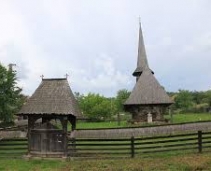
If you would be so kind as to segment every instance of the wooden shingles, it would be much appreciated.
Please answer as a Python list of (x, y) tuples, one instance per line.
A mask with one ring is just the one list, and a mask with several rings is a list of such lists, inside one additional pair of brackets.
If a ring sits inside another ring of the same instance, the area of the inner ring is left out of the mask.
[(129, 97), (124, 104), (125, 106), (130, 105), (139, 105), (158, 104), (172, 104), (172, 101), (167, 94), (164, 89), (159, 83), (152, 73), (151, 70), (147, 69), (148, 70), (144, 70), (138, 80)]
[(155, 105), (164, 104), (169, 105), (173, 103), (172, 101), (167, 94), (164, 89), (159, 83), (156, 78), (155, 79), (154, 73), (149, 67), (146, 53), (145, 48), (142, 31), (140, 23), (139, 34), (138, 57), (137, 66), (133, 74), (137, 79), (137, 80), (136, 84), (131, 93), (129, 97), (124, 104), (125, 108), (126, 106), (135, 105)]
[(73, 115), (77, 117), (81, 115), (81, 114), (76, 101), (66, 78), (60, 78), (58, 79), (42, 79), (41, 83), (34, 93), (18, 113), (20, 115), (27, 114), (25, 115), (36, 114), (48, 114), (65, 115), (69, 115), (69, 114)]
[[(144, 71), (142, 70), (148, 69), (149, 69), (149, 68), (146, 52), (144, 42), (142, 31), (141, 26), (141, 22), (140, 24), (139, 31), (139, 35), (138, 50), (138, 54), (137, 67), (133, 73), (133, 76), (138, 76)], [(153, 71), (152, 72), (153, 74)]]

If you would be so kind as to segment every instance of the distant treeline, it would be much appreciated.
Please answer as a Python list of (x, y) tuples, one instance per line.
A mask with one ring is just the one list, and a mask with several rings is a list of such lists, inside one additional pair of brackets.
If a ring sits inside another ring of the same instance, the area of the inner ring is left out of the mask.
[[(130, 91), (126, 90), (127, 89), (123, 89), (118, 91), (116, 96), (114, 97), (108, 98), (102, 95), (97, 94), (93, 93), (89, 93), (85, 95), (79, 93), (75, 93), (75, 96), (79, 104), (81, 110), (83, 114), (87, 119), (94, 120), (108, 120), (117, 119), (118, 115), (124, 113), (124, 109), (123, 104), (130, 94)], [(207, 91), (196, 91), (180, 90), (177, 92), (167, 92), (170, 97), (174, 102), (174, 104), (170, 107), (173, 113), (202, 113), (211, 112), (211, 90)]]
[(175, 113), (200, 113), (211, 112), (211, 90), (205, 91), (192, 91), (184, 90), (180, 90), (177, 92), (168, 92), (169, 96), (174, 100), (174, 104), (171, 107), (172, 111)]

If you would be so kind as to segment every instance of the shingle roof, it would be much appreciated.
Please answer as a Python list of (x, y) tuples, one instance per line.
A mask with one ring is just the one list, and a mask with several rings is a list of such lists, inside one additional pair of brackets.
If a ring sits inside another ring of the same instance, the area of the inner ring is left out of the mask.
[[(144, 43), (142, 31), (141, 27), (141, 23), (140, 22), (139, 32), (139, 36), (138, 51), (138, 56), (137, 67), (133, 73), (133, 76), (137, 76), (142, 75), (140, 74), (144, 71), (142, 70), (149, 69), (149, 67), (147, 57)], [(152, 72), (153, 74), (153, 71)]]
[(140, 105), (159, 104), (169, 104), (169, 105), (173, 103), (172, 101), (167, 94), (164, 89), (155, 78), (154, 73), (149, 67), (146, 54), (143, 38), (141, 26), (141, 24), (140, 23), (139, 34), (138, 57), (137, 67), (133, 74), (133, 75), (137, 77), (137, 81), (135, 86), (132, 91), (129, 97), (124, 104), (124, 106), (135, 105)]
[(66, 78), (59, 78), (57, 79), (43, 79), (41, 83), (34, 93), (18, 113), (19, 115), (26, 114), (28, 115), (33, 114), (50, 114), (63, 115), (67, 115), (71, 114), (77, 117), (82, 115), (81, 114), (76, 101)]
[(124, 104), (125, 106), (130, 105), (137, 105), (156, 104), (170, 104), (174, 103), (172, 101), (167, 94), (162, 86), (161, 86), (152, 73), (150, 69), (145, 69), (142, 73), (138, 80), (129, 97)]

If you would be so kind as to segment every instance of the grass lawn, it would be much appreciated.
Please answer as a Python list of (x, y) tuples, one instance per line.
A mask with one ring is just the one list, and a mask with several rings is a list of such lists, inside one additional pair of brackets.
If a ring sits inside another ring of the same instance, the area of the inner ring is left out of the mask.
[[(211, 113), (202, 113), (194, 114), (196, 113), (192, 113), (188, 114), (174, 114), (173, 117), (173, 123), (180, 123), (191, 122), (206, 121), (211, 121)], [(168, 115), (165, 116), (166, 119), (170, 119), (170, 116)]]
[[(130, 125), (132, 124), (127, 123), (127, 121), (121, 121), (119, 126), (117, 122), (118, 121), (104, 122), (86, 122), (78, 121), (77, 124), (77, 129), (83, 129), (100, 128), (114, 128), (123, 127), (146, 126), (155, 125), (153, 124), (149, 124), (143, 123), (135, 125)], [(179, 123), (192, 122), (207, 121), (211, 121), (211, 113), (202, 113), (196, 114), (191, 113), (189, 114), (174, 114), (173, 117), (173, 123)], [(170, 117), (169, 115), (165, 115), (166, 120), (167, 119), (170, 119)]]
[(148, 171), (166, 171), (164, 170), (173, 171), (178, 171), (207, 170), (211, 170), (211, 153), (205, 154), (187, 154), (175, 156), (165, 156), (143, 158), (113, 159), (100, 160), (86, 159), (80, 159), (68, 161), (52, 160), (29, 160), (29, 161), (18, 159), (4, 159), (0, 160), (0, 170), (13, 171), (143, 171), (141, 170)]

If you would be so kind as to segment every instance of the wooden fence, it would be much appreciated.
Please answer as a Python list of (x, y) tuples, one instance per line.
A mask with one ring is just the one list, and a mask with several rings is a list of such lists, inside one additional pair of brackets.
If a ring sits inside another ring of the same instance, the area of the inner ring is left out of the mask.
[(19, 158), (23, 156), (23, 155), (27, 153), (28, 149), (28, 143), (26, 138), (22, 138), (6, 139), (1, 139), (0, 137), (0, 158)]
[[(211, 151), (211, 132), (205, 132), (199, 131), (195, 133), (184, 134), (180, 134), (167, 136), (145, 137), (136, 138), (132, 137), (131, 138), (105, 139), (69, 139), (68, 146), (69, 157), (78, 158), (102, 158), (125, 157), (129, 157), (133, 158), (148, 155), (165, 154), (169, 153), (169, 154), (189, 152), (192, 153), (198, 153)], [(27, 139), (0, 139), (0, 157), (20, 157), (27, 152)]]
[(168, 152), (172, 153), (177, 152), (196, 152), (200, 153), (203, 151), (209, 151), (211, 148), (211, 132), (205, 132), (199, 131), (196, 133), (182, 134), (166, 136), (146, 137), (141, 138), (137, 138), (131, 137), (129, 140), (128, 138), (122, 139), (71, 139), (69, 142), (69, 151), (71, 157), (92, 157), (96, 158), (103, 157), (130, 157), (134, 158), (136, 156), (142, 156), (147, 154), (164, 153)]

